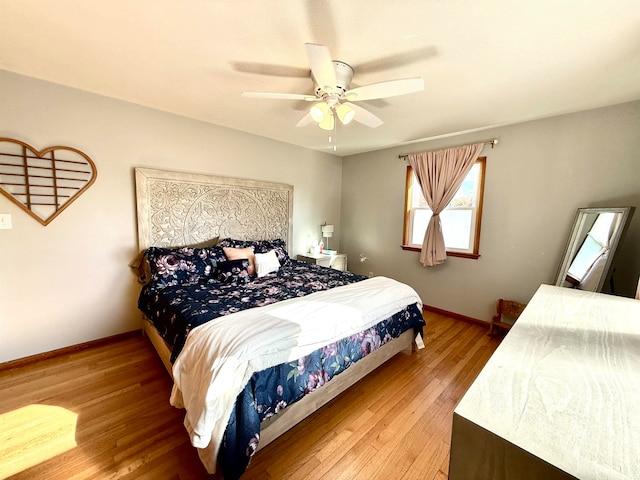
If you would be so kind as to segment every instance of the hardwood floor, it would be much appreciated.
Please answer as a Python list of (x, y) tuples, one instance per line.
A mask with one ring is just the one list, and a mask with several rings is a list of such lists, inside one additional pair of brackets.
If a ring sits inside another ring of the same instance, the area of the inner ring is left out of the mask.
[[(0, 478), (23, 479), (150, 479), (157, 480), (216, 479), (206, 474), (182, 424), (183, 412), (168, 405), (171, 382), (149, 341), (141, 336), (36, 363), (0, 373)], [(411, 355), (398, 355), (280, 438), (257, 453), (242, 479), (395, 479), (443, 480), (447, 478), (452, 413), (456, 404), (500, 342), (486, 335), (487, 329), (432, 313), (426, 313), (425, 348)]]

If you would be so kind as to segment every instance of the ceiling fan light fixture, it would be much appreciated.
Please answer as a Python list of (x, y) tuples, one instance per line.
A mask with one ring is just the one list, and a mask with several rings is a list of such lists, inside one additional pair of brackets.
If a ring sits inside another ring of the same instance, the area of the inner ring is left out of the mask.
[(325, 117), (319, 124), (319, 127), (324, 130), (328, 130), (329, 131), (334, 129), (335, 123), (334, 117), (332, 112), (329, 112)]
[(314, 95), (287, 93), (265, 92), (243, 92), (242, 96), (273, 99), (300, 100), (314, 102), (307, 114), (298, 121), (297, 127), (306, 126), (313, 122), (317, 123), (321, 129), (329, 131), (337, 128), (336, 116), (340, 122), (345, 125), (355, 120), (359, 123), (371, 128), (377, 128), (384, 122), (371, 112), (357, 103), (363, 101), (388, 98), (418, 92), (424, 90), (424, 79), (419, 77), (390, 80), (357, 87), (351, 89), (350, 86), (355, 70), (345, 62), (333, 60), (327, 47), (323, 45), (307, 43), (306, 47), (309, 64), (311, 68), (310, 77), (313, 83), (313, 89)]
[(329, 112), (329, 108), (327, 104), (323, 102), (321, 102), (312, 106), (310, 110), (310, 114), (314, 121), (321, 123), (326, 117)]
[(342, 123), (342, 124), (346, 125), (352, 121), (355, 115), (355, 111), (349, 106), (344, 104), (340, 104), (335, 110), (338, 117)]

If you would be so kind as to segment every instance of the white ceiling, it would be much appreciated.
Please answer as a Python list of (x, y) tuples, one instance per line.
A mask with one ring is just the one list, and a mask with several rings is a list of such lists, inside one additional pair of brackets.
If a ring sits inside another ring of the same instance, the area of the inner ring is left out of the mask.
[(426, 84), (424, 92), (361, 103), (385, 122), (375, 130), (353, 122), (337, 130), (338, 155), (347, 155), (495, 125), (512, 123), (640, 99), (640, 4), (638, 0), (409, 0), (398, 2), (387, 0), (172, 0), (0, 0), (0, 69), (30, 76), (301, 146), (331, 153), (326, 132), (313, 125), (295, 128), (311, 104), (288, 100), (270, 100), (241, 97), (243, 90), (312, 94), (305, 42), (328, 45), (334, 59), (349, 63), (355, 70), (352, 87), (394, 79), (422, 76)]

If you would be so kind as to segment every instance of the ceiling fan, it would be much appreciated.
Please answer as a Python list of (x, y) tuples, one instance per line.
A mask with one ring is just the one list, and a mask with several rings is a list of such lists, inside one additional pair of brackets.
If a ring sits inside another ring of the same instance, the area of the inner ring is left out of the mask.
[(353, 68), (345, 62), (332, 60), (331, 54), (326, 46), (317, 44), (305, 43), (306, 50), (311, 70), (311, 77), (314, 83), (314, 95), (286, 93), (252, 92), (243, 92), (242, 95), (246, 97), (293, 100), (302, 100), (316, 103), (311, 107), (309, 112), (298, 122), (297, 126), (305, 126), (315, 121), (323, 130), (333, 130), (336, 125), (336, 116), (342, 124), (347, 124), (353, 120), (372, 128), (382, 125), (383, 121), (371, 112), (353, 102), (385, 98), (417, 92), (424, 90), (424, 82), (421, 77), (393, 80), (363, 86), (350, 89), (350, 84), (354, 74)]

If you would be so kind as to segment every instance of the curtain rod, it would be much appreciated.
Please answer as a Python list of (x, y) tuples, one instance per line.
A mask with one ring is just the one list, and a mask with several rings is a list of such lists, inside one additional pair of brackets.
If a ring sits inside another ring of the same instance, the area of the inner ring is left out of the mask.
[[(498, 144), (498, 140), (497, 138), (493, 138), (493, 139), (484, 140), (479, 142), (474, 142), (477, 143), (482, 143), (486, 145), (490, 144), (492, 149)], [(402, 160), (407, 160), (410, 154), (401, 154), (397, 157)], [(455, 148), (453, 147), (444, 147), (437, 150), (449, 148)], [(466, 144), (464, 145), (460, 145), (458, 146), (472, 145), (470, 144)], [(422, 153), (420, 152), (413, 152), (416, 153)]]

